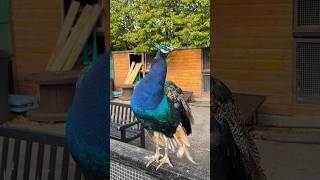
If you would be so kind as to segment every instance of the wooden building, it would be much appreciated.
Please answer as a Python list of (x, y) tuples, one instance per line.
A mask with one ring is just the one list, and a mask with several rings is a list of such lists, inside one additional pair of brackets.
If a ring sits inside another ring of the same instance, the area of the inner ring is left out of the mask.
[[(27, 94), (35, 94), (37, 90), (37, 85), (25, 81), (25, 77), (29, 74), (33, 73), (44, 72), (49, 59), (54, 49), (60, 31), (63, 23), (64, 16), (66, 15), (72, 0), (35, 1), (23, 0), (18, 0), (10, 2), (10, 15), (12, 50), (12, 57), (13, 73), (16, 93)], [(101, 27), (102, 23), (98, 23), (96, 28), (98, 45), (98, 53), (104, 52), (106, 46), (104, 44), (108, 39), (104, 40), (103, 36), (107, 37), (108, 33), (105, 29)], [(100, 5), (105, 8), (106, 0), (98, 0)], [(90, 0), (86, 1), (84, 0), (76, 0), (81, 2), (82, 7), (87, 3), (91, 2)], [(103, 12), (101, 18), (105, 19), (106, 15), (104, 10)], [(107, 23), (107, 20), (101, 22)]]
[(39, 1), (18, 0), (12, 1), (11, 8), (11, 14), (13, 42), (13, 59), (15, 86), (16, 91), (21, 93), (28, 94), (33, 94), (37, 86), (25, 82), (24, 79), (27, 74), (45, 71), (44, 70), (53, 49), (61, 26), (61, 1), (57, 0), (49, 1)]
[(261, 114), (270, 119), (275, 116), (279, 121), (276, 123), (281, 124), (281, 117), (288, 122), (296, 126), (310, 126), (315, 127), (309, 123), (320, 125), (320, 107), (320, 34), (320, 7), (318, 1), (296, 0), (215, 0), (211, 7), (213, 24), (211, 31), (214, 50), (212, 69), (213, 75), (222, 80), (235, 92), (264, 95), (268, 98), (260, 110)]
[[(182, 48), (176, 50), (171, 53), (168, 63), (167, 79), (174, 82), (184, 90), (193, 92), (194, 97), (201, 98), (209, 98), (209, 88), (210, 84), (209, 81), (210, 67), (209, 48)], [(142, 72), (149, 70), (150, 66), (152, 60), (156, 53), (150, 53), (136, 54), (130, 51), (117, 51), (112, 53), (114, 72), (115, 87), (119, 90), (119, 85), (123, 83), (129, 70), (130, 63), (133, 61), (138, 62), (142, 62), (143, 64)]]

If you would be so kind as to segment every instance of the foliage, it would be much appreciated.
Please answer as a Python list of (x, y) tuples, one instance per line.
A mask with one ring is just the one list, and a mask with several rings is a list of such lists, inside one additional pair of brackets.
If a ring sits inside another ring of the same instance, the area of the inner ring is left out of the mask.
[(146, 52), (154, 50), (154, 44), (164, 43), (179, 47), (195, 47), (204, 46), (208, 47), (210, 42), (210, 23), (209, 0), (159, 0), (155, 1), (151, 0), (111, 0), (111, 44), (112, 50), (134, 50), (138, 52), (144, 51)]

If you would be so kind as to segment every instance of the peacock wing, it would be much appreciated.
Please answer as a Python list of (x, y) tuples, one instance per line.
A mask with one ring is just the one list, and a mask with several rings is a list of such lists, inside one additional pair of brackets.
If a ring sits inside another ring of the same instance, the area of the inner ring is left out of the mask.
[(164, 90), (165, 94), (173, 105), (174, 105), (175, 108), (179, 110), (181, 118), (181, 123), (186, 132), (187, 135), (191, 134), (192, 130), (191, 127), (191, 123), (193, 123), (193, 116), (191, 112), (191, 109), (187, 102), (185, 101), (183, 97), (184, 97), (182, 89), (176, 85), (176, 84), (171, 81), (166, 81), (164, 85)]

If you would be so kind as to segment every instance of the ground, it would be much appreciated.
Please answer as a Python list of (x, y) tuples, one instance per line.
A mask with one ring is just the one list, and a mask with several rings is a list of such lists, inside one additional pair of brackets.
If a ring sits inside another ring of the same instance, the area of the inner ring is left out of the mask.
[[(320, 179), (319, 162), (320, 164), (320, 130), (300, 129), (267, 128), (266, 128), (260, 128), (252, 133), (256, 137), (256, 142), (260, 151), (262, 159), (262, 166), (269, 180), (281, 180), (285, 179), (296, 180), (302, 180), (306, 179), (311, 180), (316, 180)], [(210, 123), (208, 103), (193, 103), (192, 108), (195, 118), (195, 123), (193, 126), (193, 133), (190, 137), (191, 145), (190, 152), (195, 160), (201, 164), (198, 165), (209, 169), (210, 162), (208, 158), (210, 154), (209, 143), (209, 133)], [(20, 116), (21, 117), (5, 125), (7, 126), (13, 126), (59, 133), (64, 133), (65, 123), (53, 124), (43, 124), (32, 122)], [(146, 148), (154, 152), (154, 146), (147, 140)], [(171, 154), (172, 162), (173, 163), (178, 160), (175, 156), (175, 154)], [(140, 144), (137, 142), (132, 142), (132, 144)], [(187, 160), (182, 160), (187, 162)]]

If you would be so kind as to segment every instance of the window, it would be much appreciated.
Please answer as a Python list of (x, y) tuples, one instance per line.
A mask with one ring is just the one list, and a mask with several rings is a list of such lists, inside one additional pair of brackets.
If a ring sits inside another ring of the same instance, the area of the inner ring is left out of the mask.
[(202, 92), (207, 93), (209, 93), (210, 89), (210, 48), (202, 48)]
[(318, 0), (294, 0), (294, 36), (297, 37), (320, 37), (320, 1)]
[(294, 0), (294, 25), (293, 29), (295, 42), (295, 54), (294, 58), (295, 70), (295, 90), (296, 100), (299, 102), (316, 103), (320, 102), (320, 38), (320, 0)]

